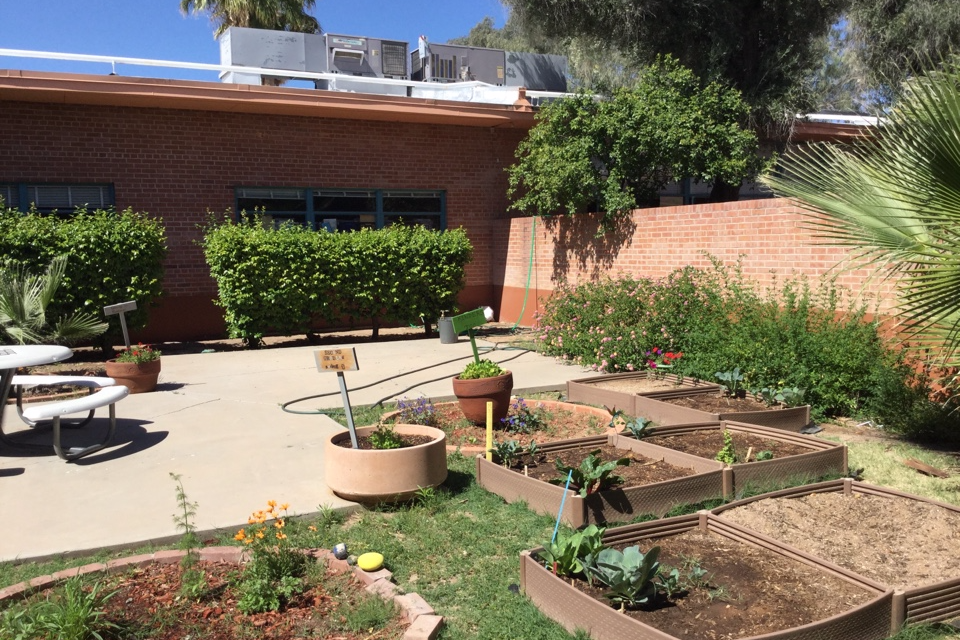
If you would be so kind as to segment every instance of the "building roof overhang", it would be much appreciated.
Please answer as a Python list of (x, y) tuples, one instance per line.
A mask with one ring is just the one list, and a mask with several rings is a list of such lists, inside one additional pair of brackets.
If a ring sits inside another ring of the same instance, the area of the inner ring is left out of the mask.
[(535, 125), (534, 115), (529, 108), (428, 99), (315, 90), (309, 89), (147, 78), (110, 75), (104, 76), (0, 69), (0, 101), (13, 101), (58, 104), (95, 105), (140, 108), (156, 108), (374, 121), (416, 123), (457, 126), (503, 128), (527, 130)]

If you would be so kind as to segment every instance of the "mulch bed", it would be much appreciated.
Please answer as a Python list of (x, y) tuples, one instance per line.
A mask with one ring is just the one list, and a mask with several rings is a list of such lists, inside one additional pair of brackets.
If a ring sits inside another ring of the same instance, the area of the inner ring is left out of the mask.
[[(320, 584), (295, 597), (279, 611), (247, 615), (237, 609), (238, 594), (231, 584), (231, 577), (240, 570), (236, 564), (201, 561), (195, 566), (204, 572), (209, 589), (197, 600), (180, 596), (182, 568), (177, 564), (164, 565), (156, 563), (105, 579), (109, 585), (104, 594), (117, 590), (103, 608), (108, 620), (120, 626), (120, 630), (103, 634), (105, 639), (140, 637), (156, 640), (182, 640), (186, 638), (202, 638), (206, 640), (235, 640), (239, 638), (260, 638), (266, 640), (290, 640), (307, 637), (320, 637), (356, 640), (371, 638), (372, 630), (366, 629), (355, 633), (344, 629), (343, 612), (367, 595), (351, 577), (327, 575)], [(401, 638), (406, 628), (397, 615), (385, 629), (376, 632), (376, 638), (387, 640)], [(46, 598), (51, 590), (43, 590), (31, 598)]]

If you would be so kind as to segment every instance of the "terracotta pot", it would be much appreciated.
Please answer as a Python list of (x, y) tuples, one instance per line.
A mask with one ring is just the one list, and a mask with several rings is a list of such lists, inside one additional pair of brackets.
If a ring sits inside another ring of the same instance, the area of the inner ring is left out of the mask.
[[(350, 436), (348, 431), (337, 433), (327, 442), (325, 451), (327, 483), (334, 493), (345, 499), (366, 503), (394, 502), (409, 499), (421, 488), (435, 487), (443, 483), (447, 476), (446, 443), (445, 433), (440, 429), (417, 425), (400, 424), (394, 426), (395, 432), (402, 435), (425, 435), (435, 438), (429, 443), (396, 449), (376, 450), (355, 449), (337, 444), (349, 440)], [(356, 429), (358, 437), (368, 436), (377, 427), (364, 427)]]
[(150, 392), (154, 391), (157, 385), (159, 374), (161, 370), (161, 360), (157, 359), (142, 364), (121, 362), (112, 359), (105, 362), (106, 376), (116, 379), (117, 384), (127, 386), (131, 394)]
[(464, 380), (458, 376), (453, 378), (453, 390), (460, 403), (461, 410), (465, 417), (473, 423), (482, 425), (486, 424), (486, 405), (488, 401), (493, 403), (493, 421), (496, 426), (508, 414), (513, 386), (512, 372), (507, 371), (503, 375), (487, 378)]

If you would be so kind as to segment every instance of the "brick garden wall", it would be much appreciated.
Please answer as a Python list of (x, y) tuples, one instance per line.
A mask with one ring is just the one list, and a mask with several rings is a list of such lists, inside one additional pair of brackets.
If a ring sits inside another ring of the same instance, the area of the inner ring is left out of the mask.
[(192, 339), (222, 334), (222, 312), (211, 303), (217, 292), (196, 242), (208, 211), (221, 213), (234, 206), (234, 186), (316, 186), (348, 188), (444, 189), (446, 194), (448, 228), (465, 227), (476, 250), (463, 298), (466, 307), (488, 302), (492, 295), (491, 261), (495, 258), (494, 234), (505, 225), (506, 181), (504, 170), (525, 130), (363, 121), (166, 109), (50, 104), (0, 101), (0, 181), (86, 183), (114, 183), (118, 208), (130, 207), (162, 218), (167, 231), (169, 249), (164, 282), (165, 294), (141, 340)]
[[(539, 299), (549, 297), (558, 282), (576, 283), (608, 275), (661, 277), (684, 265), (710, 266), (704, 251), (731, 265), (741, 256), (743, 273), (761, 284), (770, 284), (773, 276), (806, 275), (814, 281), (825, 275), (837, 275), (837, 282), (879, 309), (880, 313), (890, 311), (894, 298), (893, 282), (880, 279), (874, 269), (835, 269), (849, 257), (847, 249), (823, 244), (804, 224), (801, 211), (784, 198), (637, 210), (617, 232), (595, 239), (596, 219), (590, 216), (550, 219), (514, 218), (500, 231), (499, 242), (504, 249), (501, 260), (495, 265), (494, 287), (502, 321), (532, 324)], [(533, 270), (529, 271), (531, 236), (535, 224), (536, 231)], [(530, 284), (526, 307), (520, 317), (529, 272)]]

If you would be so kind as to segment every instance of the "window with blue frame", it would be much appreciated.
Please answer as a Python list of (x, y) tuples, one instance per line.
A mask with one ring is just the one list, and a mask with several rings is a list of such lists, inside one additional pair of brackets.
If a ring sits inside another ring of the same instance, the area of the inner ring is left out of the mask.
[(111, 208), (116, 205), (113, 184), (57, 184), (35, 183), (0, 183), (0, 195), (6, 207), (23, 211), (28, 211), (32, 208), (41, 213), (72, 214), (79, 206), (90, 210)]
[(446, 229), (445, 192), (428, 190), (376, 189), (282, 188), (260, 187), (238, 187), (236, 191), (236, 211), (249, 213), (261, 211), (267, 221), (275, 225), (288, 221), (309, 226), (314, 229), (325, 228), (332, 231), (347, 231), (368, 228), (378, 229), (396, 224), (418, 225), (437, 230)]

